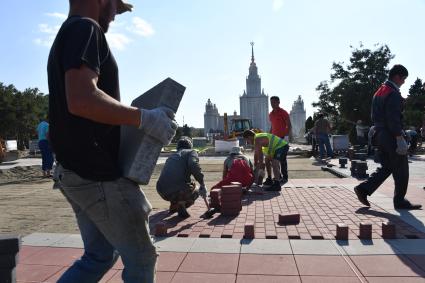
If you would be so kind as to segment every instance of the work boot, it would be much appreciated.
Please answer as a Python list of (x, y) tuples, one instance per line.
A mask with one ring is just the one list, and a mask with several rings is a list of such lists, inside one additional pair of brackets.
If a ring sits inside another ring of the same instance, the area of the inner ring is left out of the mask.
[(169, 209), (169, 214), (173, 214), (177, 212), (178, 212), (179, 205), (176, 203), (171, 203)]
[(288, 181), (288, 179), (282, 178), (279, 180), (281, 186), (287, 183)]
[(269, 177), (268, 176), (266, 180), (263, 184), (263, 186), (272, 186), (273, 184), (273, 180)]
[(281, 191), (281, 186), (279, 181), (278, 180), (274, 180), (272, 185), (271, 186), (264, 189), (266, 191)]
[(418, 204), (413, 204), (408, 201), (409, 200), (405, 200), (398, 204), (394, 204), (395, 209), (415, 210), (417, 210), (421, 209), (422, 205)]
[(367, 199), (367, 193), (363, 191), (357, 186), (354, 189), (354, 191), (356, 194), (359, 201), (364, 205), (368, 207), (370, 207), (370, 204), (368, 200)]
[(185, 207), (185, 206), (180, 205), (178, 208), (178, 216), (182, 218), (186, 218), (190, 217), (190, 215), (187, 211)]

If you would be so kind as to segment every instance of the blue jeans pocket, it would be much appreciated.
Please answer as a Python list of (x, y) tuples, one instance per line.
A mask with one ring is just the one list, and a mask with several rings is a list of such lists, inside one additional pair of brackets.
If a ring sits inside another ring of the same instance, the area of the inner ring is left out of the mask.
[(68, 170), (63, 170), (60, 174), (60, 181), (62, 188), (64, 194), (76, 205), (78, 209), (74, 208), (76, 214), (81, 213), (87, 214), (90, 219), (95, 222), (108, 220), (108, 209), (103, 186), (101, 182), (97, 182), (85, 179), (82, 178), (73, 172)]

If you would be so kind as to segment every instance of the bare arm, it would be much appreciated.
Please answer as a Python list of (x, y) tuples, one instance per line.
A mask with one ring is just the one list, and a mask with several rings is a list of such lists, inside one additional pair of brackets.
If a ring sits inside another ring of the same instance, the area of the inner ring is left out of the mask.
[(71, 114), (95, 121), (101, 123), (113, 125), (131, 125), (139, 127), (141, 120), (141, 114), (139, 108), (124, 105), (105, 93), (97, 87), (98, 75), (92, 70), (83, 64), (79, 69), (70, 69), (65, 74), (65, 83), (66, 97), (68, 106), (68, 110)]

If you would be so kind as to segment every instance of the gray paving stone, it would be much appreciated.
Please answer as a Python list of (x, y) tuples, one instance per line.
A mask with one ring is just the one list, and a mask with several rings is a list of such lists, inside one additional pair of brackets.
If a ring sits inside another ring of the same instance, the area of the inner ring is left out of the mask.
[[(147, 185), (149, 181), (156, 164), (163, 145), (153, 138), (147, 135), (135, 127), (129, 126), (121, 126), (121, 138), (119, 156), (119, 162), (124, 176), (140, 184)], [(137, 107), (147, 109), (151, 109), (164, 106), (169, 108), (176, 112), (186, 88), (170, 78), (163, 81), (134, 100), (131, 105)]]
[(84, 245), (80, 234), (72, 234), (56, 242), (51, 245), (53, 247), (58, 247), (77, 248), (84, 248)]
[(44, 246), (48, 247), (53, 245), (53, 244), (62, 240), (70, 235), (71, 234), (55, 233), (34, 233), (27, 236), (22, 239), (22, 243), (23, 245), (36, 246)]
[(395, 240), (391, 240), (392, 244), (396, 249), (400, 251), (400, 253), (405, 254), (425, 255), (425, 239), (397, 239)]
[(339, 255), (347, 253), (342, 247), (338, 245), (336, 241), (328, 240), (290, 240), (290, 242), (294, 255)]
[(215, 238), (196, 238), (194, 243), (189, 252), (224, 253), (240, 253), (241, 247), (240, 239), (235, 239)]
[(347, 255), (389, 255), (400, 254), (400, 251), (397, 250), (391, 240), (374, 239), (372, 240), (350, 240), (347, 245), (343, 245), (341, 246), (345, 251)]
[(190, 238), (168, 237), (154, 237), (154, 244), (157, 248), (157, 251), (162, 252), (189, 252), (196, 240), (196, 238)]
[(246, 254), (292, 254), (292, 250), (290, 245), (289, 240), (267, 239), (241, 239), (241, 253)]

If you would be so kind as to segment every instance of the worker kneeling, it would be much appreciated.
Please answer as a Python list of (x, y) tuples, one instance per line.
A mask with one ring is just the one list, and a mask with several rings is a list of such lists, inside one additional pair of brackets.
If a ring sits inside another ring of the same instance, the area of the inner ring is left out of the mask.
[(240, 147), (233, 147), (230, 152), (230, 155), (225, 159), (223, 167), (223, 179), (218, 183), (211, 188), (219, 188), (226, 185), (229, 185), (233, 182), (237, 182), (241, 183), (242, 187), (249, 188), (253, 184), (254, 180), (253, 170), (253, 166), (250, 160), (246, 156), (242, 154)]
[(257, 134), (251, 130), (246, 130), (243, 134), (244, 139), (246, 140), (248, 144), (252, 144), (254, 147), (254, 164), (255, 168), (265, 169), (264, 156), (272, 160), (273, 178), (273, 182), (271, 186), (264, 189), (271, 191), (281, 191), (281, 185), (279, 180), (281, 173), (286, 173), (286, 179), (284, 179), (282, 183), (287, 183), (287, 173), (286, 160), (289, 147), (288, 143), (283, 139), (279, 137), (269, 133), (259, 133)]
[[(207, 194), (207, 189), (204, 183), (204, 176), (201, 168), (199, 164), (199, 158), (197, 152), (192, 149), (192, 142), (190, 138), (184, 137), (177, 142), (177, 152), (171, 155), (166, 161), (157, 183), (157, 192), (163, 199), (170, 202), (170, 213), (178, 212), (178, 216), (185, 218), (190, 216), (187, 211), (186, 208), (190, 207), (200, 195), (205, 198)], [(195, 184), (191, 179), (192, 175), (200, 185), (199, 190), (197, 189)]]

